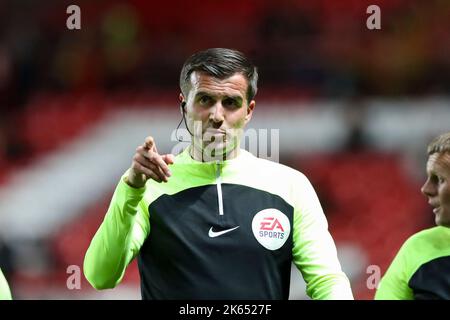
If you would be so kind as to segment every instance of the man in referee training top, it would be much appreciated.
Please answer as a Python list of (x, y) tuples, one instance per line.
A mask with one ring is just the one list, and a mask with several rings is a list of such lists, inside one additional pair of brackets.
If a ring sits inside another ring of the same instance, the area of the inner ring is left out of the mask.
[(420, 232), (409, 238), (403, 245), (382, 279), (376, 292), (375, 299), (393, 300), (398, 299), (414, 299), (418, 300), (427, 299), (450, 299), (450, 132), (434, 139), (428, 146), (428, 160), (426, 168), (427, 180), (420, 190), (428, 198), (428, 202), (433, 209), (437, 226)]
[(103, 222), (92, 240), (84, 260), (84, 273), (89, 282), (97, 289), (113, 288), (120, 282), (130, 261), (137, 256), (141, 280), (142, 299), (288, 299), (291, 265), (292, 261), (301, 272), (307, 284), (307, 294), (314, 299), (353, 299), (349, 281), (341, 269), (334, 242), (328, 230), (327, 221), (313, 187), (303, 174), (286, 166), (258, 158), (239, 147), (244, 127), (250, 120), (255, 107), (254, 97), (257, 90), (257, 70), (242, 53), (235, 50), (216, 48), (196, 53), (184, 63), (180, 77), (180, 110), (192, 137), (191, 145), (177, 156), (159, 153), (153, 137), (147, 137), (144, 144), (137, 148), (131, 166), (120, 179)]

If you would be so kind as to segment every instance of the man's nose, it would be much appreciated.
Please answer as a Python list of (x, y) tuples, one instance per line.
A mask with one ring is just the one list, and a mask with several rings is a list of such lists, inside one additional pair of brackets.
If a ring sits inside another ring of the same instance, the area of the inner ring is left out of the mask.
[(434, 194), (434, 189), (429, 180), (428, 178), (427, 180), (421, 188), (421, 191), (424, 195), (429, 196), (433, 196)]
[(215, 103), (215, 104), (211, 109), (210, 118), (213, 122), (217, 123), (225, 121), (224, 120), (224, 111), (225, 111), (221, 102), (219, 101)]

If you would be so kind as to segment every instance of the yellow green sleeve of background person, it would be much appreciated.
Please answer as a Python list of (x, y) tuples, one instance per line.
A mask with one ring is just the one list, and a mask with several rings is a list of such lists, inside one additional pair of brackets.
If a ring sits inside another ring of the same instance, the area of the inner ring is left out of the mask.
[[(264, 160), (255, 160), (255, 157), (243, 151), (244, 155), (239, 159), (230, 161), (223, 169), (221, 180), (229, 187), (258, 189), (258, 192), (277, 192), (273, 196), (285, 199), (294, 209), (292, 225), (292, 260), (302, 273), (307, 285), (307, 294), (314, 299), (353, 299), (349, 281), (342, 271), (337, 256), (336, 248), (328, 229), (327, 222), (314, 189), (304, 175), (292, 169)], [(133, 188), (124, 181), (125, 173), (119, 181), (104, 220), (94, 237), (85, 256), (84, 265), (84, 274), (93, 287), (97, 289), (113, 288), (120, 282), (128, 265), (138, 254), (151, 233), (149, 207), (157, 198), (168, 197), (206, 186), (215, 186), (217, 165), (213, 164), (193, 162), (188, 152), (184, 152), (176, 157), (175, 165), (171, 165), (172, 176), (168, 183), (164, 184), (149, 180), (144, 188), (138, 189)], [(255, 172), (270, 172), (271, 176), (277, 177), (278, 184), (273, 180)], [(211, 202), (211, 214), (216, 215), (217, 198)], [(224, 202), (224, 211), (228, 203)], [(242, 224), (239, 230), (245, 230)], [(207, 228), (204, 235), (208, 234)]]
[(450, 299), (450, 228), (439, 226), (419, 232), (408, 239), (401, 248), (380, 282), (375, 297), (376, 300), (402, 300), (425, 299)]
[(6, 280), (0, 268), (0, 300), (10, 300), (12, 299), (10, 289)]

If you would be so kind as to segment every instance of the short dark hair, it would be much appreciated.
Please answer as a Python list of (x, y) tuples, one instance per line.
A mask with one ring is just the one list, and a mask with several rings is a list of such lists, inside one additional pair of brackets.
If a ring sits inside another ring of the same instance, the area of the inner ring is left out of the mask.
[(440, 135), (432, 140), (429, 144), (427, 149), (428, 155), (431, 155), (435, 153), (450, 153), (450, 132), (448, 132)]
[(211, 48), (206, 50), (195, 53), (186, 60), (182, 68), (179, 81), (181, 91), (186, 97), (190, 89), (190, 77), (193, 72), (198, 71), (204, 72), (209, 75), (221, 79), (227, 78), (237, 73), (242, 73), (248, 81), (247, 96), (248, 103), (253, 99), (257, 92), (257, 88), (258, 74), (257, 69), (244, 54), (236, 50), (223, 48)]

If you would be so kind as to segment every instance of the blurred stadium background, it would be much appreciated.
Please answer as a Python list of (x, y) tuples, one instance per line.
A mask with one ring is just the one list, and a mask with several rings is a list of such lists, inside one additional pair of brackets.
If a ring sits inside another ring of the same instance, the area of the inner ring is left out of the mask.
[[(97, 292), (82, 278), (80, 290), (69, 290), (66, 285), (68, 265), (82, 266), (84, 254), (93, 235), (101, 222), (118, 179), (129, 166), (135, 148), (149, 133), (155, 137), (161, 152), (169, 152), (178, 143), (172, 134), (180, 119), (178, 104), (178, 75), (183, 62), (193, 52), (210, 47), (231, 47), (245, 52), (259, 68), (260, 78), (257, 106), (249, 128), (280, 129), (280, 162), (302, 171), (310, 178), (320, 197), (344, 269), (351, 280), (355, 298), (372, 299), (375, 291), (367, 286), (371, 265), (379, 266), (382, 275), (402, 243), (414, 232), (434, 225), (433, 215), (420, 191), (425, 175), (425, 146), (434, 135), (450, 130), (450, 2), (445, 0), (417, 1), (404, 0), (278, 1), (178, 1), (47, 1), (1, 0), (0, 8), (0, 266), (8, 279), (15, 299), (140, 299), (139, 277), (135, 261), (129, 268), (122, 283), (116, 289)], [(71, 31), (66, 28), (66, 8), (70, 3), (81, 6), (82, 30)], [(381, 7), (381, 30), (370, 31), (366, 27), (366, 7), (375, 3)], [(304, 286), (298, 271), (293, 270), (291, 298), (305, 299)]]

